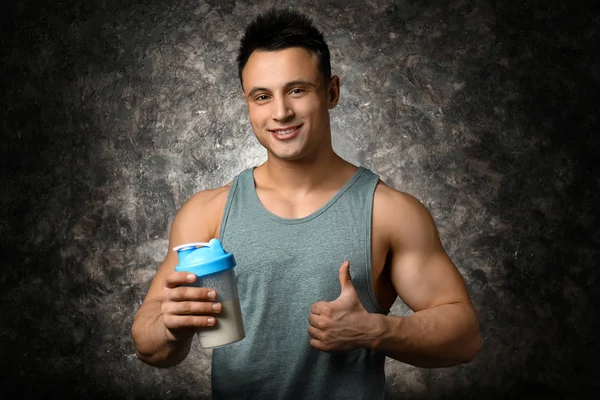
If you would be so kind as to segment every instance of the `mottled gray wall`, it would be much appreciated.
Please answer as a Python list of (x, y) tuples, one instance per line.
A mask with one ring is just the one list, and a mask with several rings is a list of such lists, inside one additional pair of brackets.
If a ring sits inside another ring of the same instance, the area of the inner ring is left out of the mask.
[[(596, 45), (599, 18), (589, 7), (556, 1), (276, 1), (246, 2), (229, 0), (50, 2), (27, 1), (4, 5), (1, 36), (2, 118), (0, 189), (0, 237), (2, 260), (0, 287), (1, 391), (19, 396), (174, 398), (206, 397), (209, 392), (209, 353), (197, 347), (180, 367), (161, 371), (137, 361), (129, 334), (132, 318), (167, 247), (167, 234), (178, 207), (196, 191), (226, 183), (243, 168), (263, 162), (266, 156), (249, 128), (233, 62), (243, 26), (269, 5), (294, 5), (314, 18), (331, 45), (334, 72), (342, 78), (342, 98), (332, 115), (335, 149), (350, 161), (372, 168), (388, 183), (419, 198), (433, 213), (446, 248), (464, 275), (482, 320), (483, 350), (473, 363), (455, 368), (423, 370), (392, 361), (386, 365), (391, 398), (525, 398), (530, 391), (544, 398), (584, 398), (597, 385), (594, 363), (600, 352), (597, 340), (598, 324), (599, 192), (597, 109), (599, 75)], [(397, 303), (392, 312), (407, 315), (408, 310)]]

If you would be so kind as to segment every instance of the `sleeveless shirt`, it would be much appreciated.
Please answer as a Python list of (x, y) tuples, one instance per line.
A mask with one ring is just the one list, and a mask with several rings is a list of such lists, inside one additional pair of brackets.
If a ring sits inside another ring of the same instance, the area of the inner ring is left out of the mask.
[(282, 218), (270, 212), (262, 205), (256, 191), (253, 172), (254, 168), (246, 169), (234, 178), (227, 198), (219, 237), (225, 250), (233, 254), (237, 263), (235, 271), (246, 337), (238, 342), (214, 349), (212, 359), (212, 392), (215, 399), (382, 399), (385, 392), (384, 355), (366, 348), (345, 352), (323, 352), (309, 346), (308, 319), (312, 305), (319, 301), (334, 301), (340, 294), (339, 269), (344, 260), (350, 260), (350, 273), (362, 304), (368, 312), (387, 314), (389, 310), (383, 310), (374, 295), (371, 282), (371, 234), (373, 197), (379, 176), (360, 166), (351, 179), (322, 207), (306, 217), (294, 219)]

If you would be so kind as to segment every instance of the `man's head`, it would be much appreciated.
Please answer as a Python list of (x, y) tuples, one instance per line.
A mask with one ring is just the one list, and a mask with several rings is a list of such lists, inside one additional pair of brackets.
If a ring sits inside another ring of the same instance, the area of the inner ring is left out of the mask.
[(312, 24), (309, 18), (293, 11), (272, 11), (260, 16), (249, 25), (242, 40), (238, 59), (240, 78), (251, 124), (258, 141), (267, 149), (270, 158), (288, 161), (314, 160), (332, 153), (329, 110), (336, 106), (339, 98), (339, 78), (331, 75), (328, 49), (321, 34)]
[(313, 24), (310, 18), (296, 11), (272, 9), (264, 14), (260, 15), (248, 25), (241, 40), (237, 60), (239, 77), (243, 87), (243, 80), (242, 73), (253, 51), (276, 51), (296, 47), (304, 48), (317, 56), (319, 63), (319, 68), (327, 84), (331, 76), (330, 53), (322, 34)]

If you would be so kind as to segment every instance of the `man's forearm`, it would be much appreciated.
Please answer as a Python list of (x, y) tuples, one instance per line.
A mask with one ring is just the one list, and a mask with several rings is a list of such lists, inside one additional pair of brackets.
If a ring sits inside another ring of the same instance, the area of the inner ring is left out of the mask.
[(136, 352), (139, 359), (148, 364), (158, 367), (166, 368), (174, 366), (178, 364), (185, 359), (190, 349), (193, 336), (189, 337), (188, 339), (177, 341), (167, 336), (167, 330), (162, 321), (160, 309), (160, 302), (149, 302), (141, 306), (136, 315), (132, 327), (132, 334), (136, 347)]
[(473, 359), (480, 350), (479, 321), (472, 307), (458, 303), (439, 306), (417, 312), (408, 317), (385, 316), (377, 314), (372, 314), (376, 319), (374, 326), (379, 327), (379, 331), (370, 343), (372, 348), (383, 353), (392, 358), (418, 367), (435, 368), (447, 367), (467, 362)]

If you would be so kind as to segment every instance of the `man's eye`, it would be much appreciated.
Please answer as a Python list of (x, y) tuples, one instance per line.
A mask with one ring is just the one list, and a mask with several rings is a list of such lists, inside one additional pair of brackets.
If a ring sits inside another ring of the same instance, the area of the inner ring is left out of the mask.
[(304, 92), (304, 90), (299, 88), (296, 88), (289, 91), (293, 94), (299, 94), (303, 92)]
[(259, 101), (263, 101), (267, 99), (267, 96), (265, 95), (260, 95), (254, 98), (256, 99), (254, 100)]

